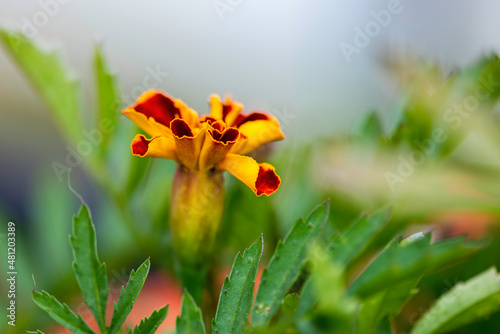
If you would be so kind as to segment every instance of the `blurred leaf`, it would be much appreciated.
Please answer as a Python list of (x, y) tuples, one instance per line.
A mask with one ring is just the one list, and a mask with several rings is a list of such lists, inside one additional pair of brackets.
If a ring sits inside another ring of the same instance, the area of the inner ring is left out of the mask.
[(281, 177), (282, 183), (279, 190), (273, 197), (274, 208), (277, 214), (280, 230), (280, 235), (288, 233), (298, 217), (325, 198), (318, 190), (311, 178), (313, 171), (312, 161), (314, 161), (314, 149), (318, 146), (306, 145), (293, 145), (282, 151), (279, 157), (272, 162)]
[(77, 143), (81, 138), (81, 130), (82, 126), (81, 115), (81, 104), (78, 81), (70, 76), (57, 55), (53, 52), (49, 53), (44, 51), (30, 40), (21, 34), (4, 30), (0, 30), (0, 37), (4, 46), (9, 52), (17, 64), (36, 89), (49, 108), (55, 118), (60, 130), (70, 142)]
[(61, 304), (57, 299), (46, 292), (42, 290), (42, 293), (34, 291), (32, 297), (34, 302), (41, 308), (47, 312), (56, 322), (72, 331), (76, 334), (96, 334), (88, 326), (83, 320), (80, 315), (76, 315), (73, 311), (72, 312), (66, 304)]
[(400, 310), (405, 303), (415, 292), (415, 286), (417, 285), (419, 278), (418, 277), (412, 279), (407, 282), (396, 285), (378, 293), (368, 299), (363, 301), (358, 311), (357, 320), (356, 333), (362, 334), (370, 332), (374, 328), (379, 328), (385, 317), (390, 316), (395, 316)]
[[(242, 245), (250, 244), (262, 233), (264, 237), (264, 243), (270, 247), (276, 243), (277, 235), (277, 221), (272, 199), (271, 197), (256, 197), (243, 183), (239, 182), (232, 182), (226, 195), (226, 202), (222, 228), (225, 233), (220, 234), (221, 242), (225, 245), (229, 244), (231, 246), (230, 258), (228, 261), (232, 260), (234, 253), (240, 249)], [(238, 221), (238, 225), (233, 223)]]
[(118, 331), (130, 312), (143, 286), (149, 272), (150, 266), (150, 262), (148, 258), (136, 271), (132, 270), (128, 281), (126, 287), (122, 287), (120, 295), (117, 302), (114, 305), (114, 310), (109, 331), (108, 333), (112, 334)]
[(370, 246), (376, 238), (378, 233), (385, 227), (390, 217), (391, 209), (385, 208), (368, 217), (365, 214), (349, 226), (348, 229), (334, 236), (331, 244), (332, 250), (332, 255), (337, 263), (347, 265), (360, 257)]
[[(39, 251), (32, 254), (39, 255), (41, 259), (51, 258), (51, 267), (41, 266), (39, 270), (46, 270), (45, 276), (52, 281), (70, 272), (70, 268), (66, 267), (67, 263), (71, 261), (71, 254), (67, 250), (67, 237), (71, 230), (71, 226), (68, 222), (74, 213), (75, 203), (75, 197), (69, 196), (70, 192), (66, 183), (54, 182), (54, 175), (44, 175), (38, 178), (32, 193), (32, 216), (33, 228), (35, 233)], [(46, 195), (50, 192), (50, 196)]]
[(107, 282), (106, 268), (105, 264), (101, 263), (98, 258), (97, 249), (96, 236), (95, 231), (88, 208), (83, 204), (78, 214), (73, 218), (73, 234), (70, 238), (70, 243), (73, 250), (73, 254), (74, 260), (73, 265), (73, 269), (85, 302), (91, 311), (97, 321), (102, 332), (106, 333), (105, 314), (108, 294), (109, 290)]
[(262, 235), (242, 254), (238, 253), (233, 263), (230, 275), (224, 281), (221, 291), (215, 318), (212, 322), (212, 333), (237, 334), (244, 333), (247, 326), (250, 311), (254, 295), (255, 280), (260, 259), (263, 249), (263, 238)]
[(39, 330), (36, 331), (26, 331), (26, 333), (41, 334), (45, 334)]
[(128, 175), (127, 180), (125, 184), (125, 192), (130, 195), (138, 186), (147, 174), (148, 171), (151, 164), (152, 159), (148, 158), (143, 158), (135, 156), (130, 153), (130, 162)]
[(497, 101), (500, 96), (500, 58), (495, 54), (493, 53), (489, 55), (484, 56), (477, 61), (460, 72), (457, 81), (455, 85), (462, 89), (464, 95), (477, 95), (476, 91), (478, 87), (483, 87), (488, 94), (486, 101), (491, 104)]
[(166, 317), (168, 312), (168, 305), (158, 310), (155, 309), (149, 318), (145, 318), (141, 320), (140, 324), (133, 329), (129, 329), (129, 334), (154, 334)]
[(189, 293), (185, 289), (181, 307), (181, 314), (177, 317), (176, 322), (176, 334), (204, 334), (206, 333), (204, 324), (201, 312), (199, 307), (195, 303), (193, 299)]
[(335, 262), (326, 248), (322, 248), (317, 244), (313, 246), (311, 253), (316, 256), (310, 259), (311, 275), (303, 290), (298, 310), (297, 325), (302, 332), (310, 334), (319, 333), (353, 333), (354, 329), (354, 316), (358, 303), (357, 299), (345, 293), (345, 273), (341, 264)]
[(281, 310), (283, 314), (289, 316), (293, 316), (297, 310), (298, 307), (300, 302), (300, 298), (296, 293), (292, 293), (287, 295), (286, 295), (283, 301), (281, 306)]
[(376, 111), (372, 111), (365, 115), (361, 123), (359, 131), (361, 138), (366, 140), (373, 141), (374, 143), (378, 142), (381, 138), (383, 134), (382, 125), (379, 117)]
[(285, 295), (299, 276), (302, 268), (309, 256), (309, 249), (318, 236), (328, 218), (329, 212), (329, 202), (326, 201), (315, 208), (305, 220), (299, 219), (295, 224), (288, 235), (283, 242), (279, 242), (268, 266), (263, 272), (260, 283), (251, 317), (251, 321), (252, 327), (262, 327), (269, 323), (278, 310)]
[(117, 121), (119, 101), (119, 93), (116, 88), (115, 77), (110, 72), (102, 51), (101, 46), (96, 46), (94, 56), (94, 67), (98, 101), (98, 109), (97, 126), (99, 129), (102, 136), (101, 153), (104, 154), (106, 150), (109, 139), (113, 129), (116, 127)]
[(447, 264), (452, 261), (460, 258), (478, 249), (478, 242), (466, 242), (464, 237), (460, 237), (448, 240), (440, 241), (433, 244), (430, 243), (431, 234), (426, 234), (425, 236), (411, 242), (404, 242), (400, 244), (396, 241), (392, 242), (383, 250), (360, 276), (355, 280), (348, 290), (350, 292), (366, 298), (380, 291), (391, 287), (400, 283), (421, 275), (427, 271)]
[(417, 323), (410, 334), (427, 334), (448, 332), (461, 327), (472, 322), (482, 319), (494, 312), (500, 310), (500, 278), (496, 269), (492, 268), (472, 278), (466, 282), (457, 284), (450, 290), (441, 296)]

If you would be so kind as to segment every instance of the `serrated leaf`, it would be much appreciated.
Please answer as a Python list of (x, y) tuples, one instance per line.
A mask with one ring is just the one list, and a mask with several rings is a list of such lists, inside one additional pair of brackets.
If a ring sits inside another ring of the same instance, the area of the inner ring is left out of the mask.
[(150, 317), (142, 319), (139, 325), (134, 328), (129, 330), (129, 334), (154, 334), (166, 317), (168, 312), (168, 305), (158, 310), (154, 310)]
[(106, 327), (105, 322), (105, 313), (109, 289), (107, 283), (106, 266), (99, 261), (97, 251), (96, 235), (95, 231), (88, 208), (83, 204), (78, 214), (73, 218), (73, 234), (70, 238), (70, 242), (73, 252), (74, 259), (73, 268), (77, 281), (82, 293), (85, 302), (94, 316), (102, 332), (105, 332)]
[(225, 334), (237, 334), (244, 333), (247, 326), (248, 319), (254, 295), (254, 287), (258, 266), (263, 250), (263, 239), (262, 235), (242, 254), (237, 254), (232, 267), (230, 275), (224, 281), (221, 291), (215, 318), (212, 322), (212, 333)]
[(259, 287), (251, 316), (251, 321), (252, 327), (262, 327), (269, 323), (278, 310), (285, 295), (299, 276), (302, 268), (309, 256), (309, 249), (318, 236), (325, 222), (327, 221), (329, 212), (329, 202), (326, 201), (314, 209), (305, 220), (299, 219), (295, 224), (283, 242), (278, 243), (277, 247), (267, 268), (263, 271)]
[(496, 268), (491, 268), (472, 278), (464, 283), (460, 283), (456, 285), (450, 290), (441, 296), (417, 323), (410, 334), (422, 334), (445, 333), (486, 317), (492, 313), (500, 310), (500, 277), (497, 272)]
[(390, 209), (385, 208), (369, 217), (365, 215), (361, 217), (353, 223), (342, 233), (335, 236), (331, 243), (332, 255), (337, 263), (347, 265), (361, 256), (366, 249), (368, 249), (371, 243), (386, 224), (390, 215)]
[(100, 46), (96, 46), (94, 56), (94, 67), (98, 101), (98, 110), (97, 125), (102, 136), (101, 148), (101, 152), (104, 153), (106, 149), (113, 128), (115, 128), (118, 115), (119, 97), (114, 76), (110, 72), (107, 63), (106, 63)]
[(404, 242), (400, 245), (398, 241), (394, 241), (388, 245), (353, 283), (348, 290), (350, 293), (354, 293), (364, 298), (367, 298), (376, 293), (408, 280), (413, 277), (418, 277), (427, 271), (446, 264), (478, 249), (478, 242), (468, 242), (462, 237), (441, 241), (431, 244), (430, 242), (431, 234), (426, 234), (425, 236), (411, 242)]
[(81, 138), (81, 102), (78, 81), (70, 77), (67, 70), (59, 58), (57, 54), (43, 51), (39, 46), (35, 45), (32, 41), (21, 34), (4, 30), (0, 30), (0, 37), (6, 49), (48, 106), (50, 111), (53, 114), (61, 132), (73, 143), (77, 143)]
[(182, 300), (181, 309), (181, 314), (177, 317), (176, 322), (176, 334), (206, 334), (204, 323), (200, 309), (196, 304), (194, 300), (188, 292), (184, 290), (184, 295)]
[(110, 334), (116, 333), (128, 316), (139, 294), (142, 289), (150, 269), (150, 262), (148, 258), (136, 271), (132, 270), (128, 281), (126, 287), (122, 287), (120, 295), (116, 303), (114, 303), (114, 310), (109, 331)]
[(33, 291), (32, 298), (35, 303), (42, 309), (48, 313), (56, 322), (72, 331), (76, 334), (95, 334), (83, 320), (80, 315), (76, 315), (73, 311), (72, 312), (66, 304), (61, 304), (56, 298), (44, 291), (41, 292)]

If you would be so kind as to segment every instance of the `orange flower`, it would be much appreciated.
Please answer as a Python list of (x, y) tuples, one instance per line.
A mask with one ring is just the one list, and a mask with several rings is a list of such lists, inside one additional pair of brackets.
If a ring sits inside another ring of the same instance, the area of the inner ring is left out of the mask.
[(258, 196), (264, 194), (268, 196), (277, 190), (281, 181), (272, 165), (265, 163), (258, 164), (253, 158), (244, 155), (267, 143), (283, 139), (284, 135), (281, 130), (277, 119), (270, 115), (258, 112), (254, 112), (248, 115), (241, 114), (242, 105), (227, 97), (223, 103), (217, 95), (210, 96), (210, 115), (199, 118), (196, 112), (179, 99), (175, 99), (156, 90), (149, 90), (142, 94), (134, 105), (130, 106), (122, 112), (134, 122), (152, 138), (148, 139), (143, 135), (137, 135), (133, 140), (131, 147), (134, 155), (142, 157), (151, 157), (164, 158), (177, 161), (179, 165), (186, 168), (192, 172), (201, 172), (211, 170), (217, 171), (226, 170), (244, 183)]

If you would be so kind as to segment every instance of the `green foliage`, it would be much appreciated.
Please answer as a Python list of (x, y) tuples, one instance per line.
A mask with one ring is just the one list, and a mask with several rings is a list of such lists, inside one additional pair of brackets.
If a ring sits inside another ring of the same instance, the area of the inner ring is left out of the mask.
[(168, 312), (168, 305), (158, 310), (154, 310), (150, 317), (144, 318), (133, 330), (131, 329), (129, 330), (129, 334), (154, 334), (166, 317)]
[(327, 201), (318, 206), (305, 220), (299, 219), (283, 242), (278, 244), (271, 260), (267, 268), (263, 271), (252, 314), (251, 319), (252, 326), (259, 327), (265, 326), (276, 313), (284, 298), (287, 292), (300, 275), (301, 270), (309, 255), (309, 249), (318, 236), (328, 217), (329, 211), (329, 202)]
[(219, 301), (215, 318), (212, 322), (212, 333), (237, 334), (245, 332), (254, 295), (254, 288), (258, 265), (263, 251), (263, 237), (261, 236), (242, 254), (237, 254), (232, 267), (230, 275), (224, 281), (220, 294)]
[(81, 105), (78, 81), (70, 75), (68, 70), (62, 63), (57, 54), (43, 50), (21, 34), (4, 30), (0, 30), (0, 37), (6, 50), (8, 50), (14, 60), (37, 90), (53, 114), (55, 119), (59, 124), (59, 128), (62, 132), (71, 142), (76, 143), (81, 137)]
[(368, 141), (375, 141), (375, 144), (383, 135), (383, 131), (381, 122), (379, 117), (376, 111), (367, 113), (360, 124), (359, 135), (360, 137)]
[(32, 297), (34, 302), (41, 308), (47, 312), (56, 322), (64, 326), (72, 331), (76, 334), (90, 334), (94, 333), (83, 320), (80, 315), (73, 313), (66, 304), (62, 304), (54, 297), (44, 291), (40, 292), (34, 291)]
[(386, 208), (371, 216), (363, 215), (353, 223), (344, 232), (335, 234), (331, 244), (333, 258), (339, 263), (346, 265), (358, 259), (373, 243), (379, 233), (381, 232), (388, 222), (390, 214), (390, 210)]
[(70, 242), (73, 252), (74, 261), (73, 264), (73, 269), (85, 302), (94, 316), (102, 332), (105, 332), (105, 314), (109, 289), (108, 286), (105, 264), (100, 263), (97, 254), (97, 247), (95, 231), (88, 208), (83, 204), (78, 215), (73, 218), (73, 234), (70, 238)]
[(201, 312), (199, 308), (196, 304), (194, 300), (189, 293), (185, 289), (181, 307), (181, 314), (177, 317), (176, 322), (176, 334), (204, 334), (206, 333), (204, 324)]
[(419, 278), (411, 278), (408, 282), (399, 283), (395, 286), (390, 287), (362, 301), (362, 302), (358, 309), (356, 333), (362, 334), (367, 333), (374, 328), (378, 328), (386, 317), (397, 315), (408, 299), (417, 292), (415, 288), (418, 282)]
[(484, 318), (500, 309), (500, 277), (495, 267), (488, 270), (472, 278), (466, 282), (457, 284), (450, 290), (441, 296), (417, 323), (410, 334), (428, 334), (449, 332), (462, 327), (467, 324)]
[(114, 310), (109, 331), (110, 334), (116, 333), (118, 331), (130, 312), (144, 284), (150, 268), (150, 262), (148, 258), (138, 269), (136, 273), (133, 269), (130, 275), (130, 277), (126, 287), (122, 288), (119, 299), (114, 305)]
[[(126, 288), (122, 287), (118, 300), (114, 305), (114, 310), (110, 326), (105, 326), (107, 297), (109, 291), (105, 264), (99, 262), (97, 251), (96, 233), (88, 208), (83, 204), (78, 214), (73, 220), (73, 234), (70, 238), (70, 243), (73, 250), (73, 268), (85, 302), (91, 311), (100, 327), (101, 334), (113, 334), (118, 332), (131, 310), (144, 284), (150, 268), (150, 260), (146, 260), (136, 271), (132, 270)], [(57, 299), (46, 292), (33, 291), (33, 300), (40, 308), (44, 310), (57, 322), (75, 333), (87, 334), (94, 333), (84, 321), (80, 315), (76, 315), (66, 304), (61, 304)], [(154, 333), (166, 316), (168, 308), (164, 307), (158, 311), (154, 311), (150, 318), (145, 319), (130, 333)]]
[(477, 249), (478, 244), (475, 242), (466, 242), (464, 238), (460, 237), (431, 244), (431, 234), (426, 235), (407, 243), (394, 241), (387, 246), (383, 251), (354, 282), (349, 288), (349, 292), (363, 297), (367, 297), (387, 288), (394, 286), (400, 282), (405, 282), (413, 277), (417, 277), (431, 269), (437, 268), (466, 255)]
[[(97, 90), (98, 102), (98, 118), (96, 124), (98, 128), (114, 129), (116, 126), (118, 116), (119, 98), (119, 94), (117, 90), (114, 76), (111, 75), (102, 53), (102, 49), (98, 46), (95, 50), (94, 59), (94, 64), (95, 78)], [(102, 138), (101, 147), (101, 152), (104, 154), (108, 146), (109, 139), (112, 133), (110, 130), (106, 131), (101, 131)]]

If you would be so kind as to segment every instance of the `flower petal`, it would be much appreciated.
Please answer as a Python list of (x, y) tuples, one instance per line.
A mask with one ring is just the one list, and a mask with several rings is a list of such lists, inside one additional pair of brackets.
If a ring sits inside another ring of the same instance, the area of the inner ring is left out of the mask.
[(223, 123), (216, 122), (208, 126), (203, 146), (201, 151), (199, 163), (200, 170), (208, 169), (214, 166), (224, 159), (238, 139), (240, 135), (238, 130), (235, 128), (224, 129), (219, 127)]
[(246, 119), (240, 119), (238, 125), (238, 129), (242, 135), (246, 138), (235, 145), (232, 152), (239, 154), (246, 154), (267, 143), (284, 139), (285, 137), (280, 128), (279, 123), (274, 117), (260, 113), (253, 113), (246, 117)]
[(237, 102), (232, 100), (230, 97), (226, 97), (224, 103), (222, 103), (220, 97), (214, 93), (210, 98), (210, 103), (211, 109), (210, 116), (217, 120), (223, 120), (229, 128), (232, 126), (243, 108), (243, 105)]
[(198, 162), (203, 142), (205, 138), (206, 126), (196, 129), (192, 129), (186, 121), (178, 118), (173, 120), (170, 125), (174, 140), (178, 161), (194, 172), (198, 170)]
[(258, 164), (255, 160), (249, 157), (235, 154), (228, 154), (224, 160), (218, 165), (218, 168), (229, 172), (245, 184), (258, 196), (264, 194), (268, 196), (274, 193), (278, 189), (281, 182), (280, 177), (275, 173), (275, 169), (272, 165), (265, 163)]
[(170, 133), (168, 130), (171, 121), (176, 118), (183, 118), (193, 127), (197, 121), (197, 113), (191, 109), (181, 100), (173, 98), (159, 91), (153, 90), (148, 90), (141, 95), (137, 100), (136, 104), (121, 112), (127, 116), (142, 129), (152, 136), (161, 134), (166, 135)]
[(149, 140), (142, 135), (136, 135), (132, 142), (131, 147), (133, 155), (143, 157), (148, 157), (163, 158), (167, 159), (176, 160), (175, 145), (174, 141), (172, 138), (161, 136), (156, 136)]

